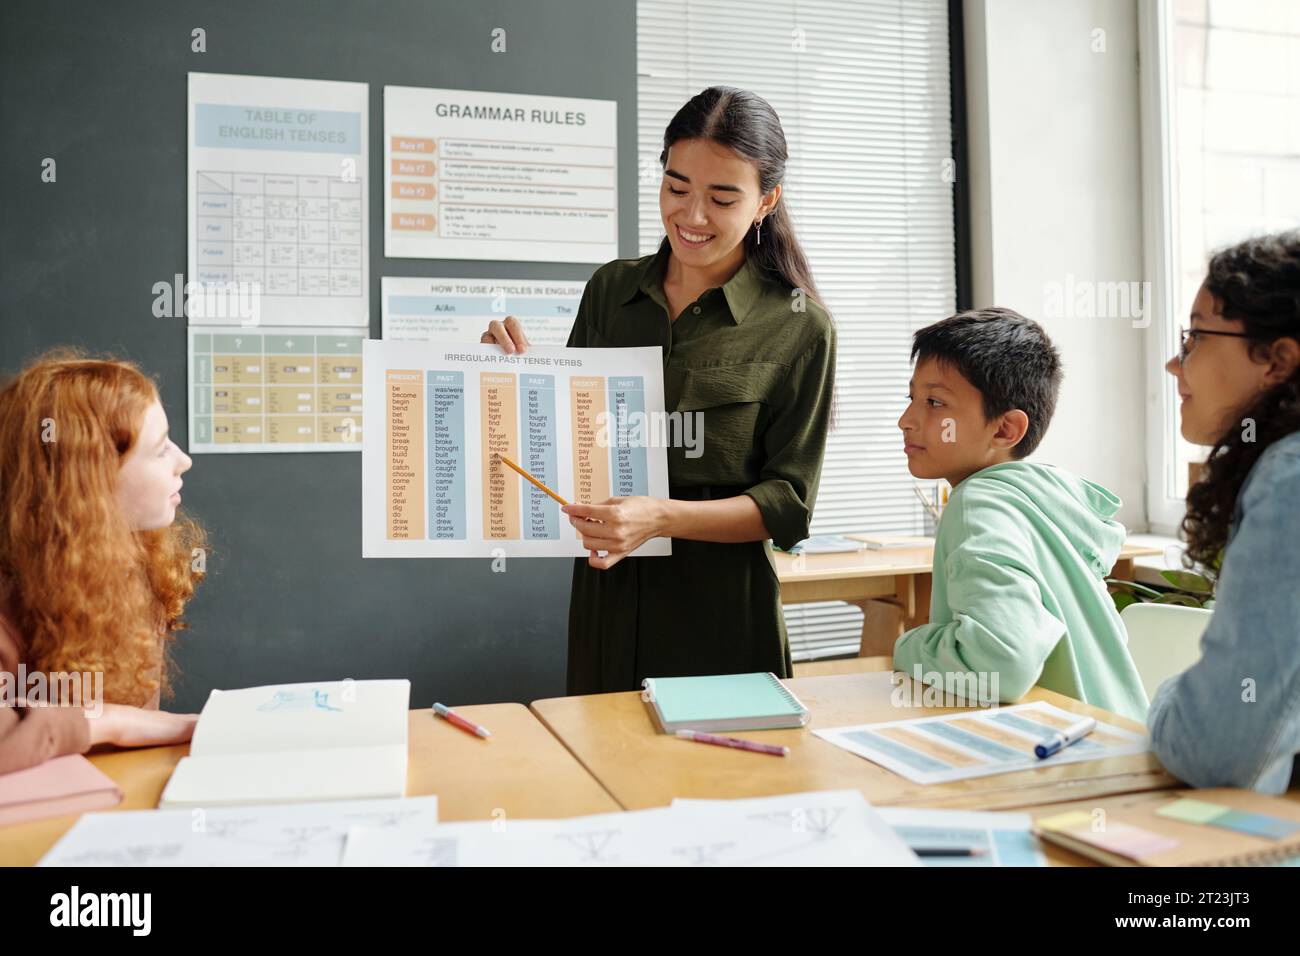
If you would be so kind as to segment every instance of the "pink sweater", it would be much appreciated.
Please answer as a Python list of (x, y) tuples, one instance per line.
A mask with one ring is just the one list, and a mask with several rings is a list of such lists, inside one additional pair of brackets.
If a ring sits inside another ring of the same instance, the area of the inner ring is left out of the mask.
[[(90, 733), (88, 719), (83, 708), (54, 706), (48, 707), (17, 707), (12, 699), (0, 702), (0, 774), (27, 768), (64, 754), (83, 753), (90, 748)], [(8, 617), (0, 610), (0, 671), (9, 674), (10, 685), (19, 693), (24, 689), (15, 687), (22, 646), (19, 635)]]

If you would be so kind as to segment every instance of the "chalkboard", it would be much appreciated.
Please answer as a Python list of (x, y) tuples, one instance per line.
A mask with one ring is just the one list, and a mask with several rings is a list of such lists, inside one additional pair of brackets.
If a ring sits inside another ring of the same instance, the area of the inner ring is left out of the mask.
[[(0, 7), (0, 120), (6, 146), (0, 154), (0, 374), (7, 376), (47, 348), (67, 344), (135, 360), (157, 378), (174, 437), (186, 447), (186, 338), (183, 318), (154, 318), (154, 285), (186, 270), (186, 74), (191, 71), (359, 81), (370, 83), (371, 336), (379, 337), (380, 279), (385, 275), (587, 279), (592, 265), (384, 259), (382, 228), (383, 87), (387, 84), (612, 99), (618, 103), (620, 255), (636, 255), (636, 20), (634, 0), (475, 0), (275, 0), (76, 2), (65, 0), (6, 0)], [(174, 645), (179, 673), (170, 709), (198, 709), (211, 689), (319, 679), (406, 677), (412, 681), (412, 706), (529, 700), (564, 694), (568, 597), (572, 565), (569, 559), (510, 559), (498, 574), (487, 560), (361, 560), (360, 453), (356, 454), (202, 455), (186, 478), (185, 507), (209, 528), (213, 544), (206, 579), (189, 608), (190, 629)], [(206, 52), (191, 51), (193, 29), (205, 30)], [(56, 160), (54, 183), (40, 178), (46, 157)], [(491, 51), (495, 29), (505, 30), (505, 52)]]

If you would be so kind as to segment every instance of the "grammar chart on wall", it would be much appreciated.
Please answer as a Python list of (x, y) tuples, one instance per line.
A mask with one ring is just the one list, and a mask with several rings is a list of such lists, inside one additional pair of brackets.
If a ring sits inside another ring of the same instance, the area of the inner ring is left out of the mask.
[[(189, 277), (206, 287), (236, 282), (261, 288), (259, 325), (305, 325), (354, 328), (369, 325), (367, 84), (269, 77), (191, 73), (188, 78), (189, 112), (188, 175)], [(247, 325), (246, 316), (210, 316), (210, 324)]]
[(193, 73), (188, 75), (188, 281), (185, 285), (189, 379), (189, 449), (192, 453), (357, 451), (361, 441), (361, 343), (369, 334), (368, 84), (257, 76)]
[(616, 101), (474, 91), (386, 86), (384, 92), (385, 257), (603, 263), (618, 257)]
[[(662, 351), (658, 348), (582, 349), (534, 347), (523, 355), (505, 355), (497, 346), (372, 340), (364, 342), (364, 415), (371, 424), (363, 436), (363, 557), (584, 556), (588, 553), (559, 503), (500, 462), (498, 455), (507, 456), (568, 502), (598, 503), (610, 497), (638, 495), (668, 497), (667, 452), (652, 423), (663, 416)], [(671, 540), (656, 537), (633, 552), (639, 556), (671, 554)]]
[(585, 285), (584, 281), (504, 279), (391, 277), (382, 278), (382, 339), (433, 340), (477, 344), (491, 321), (513, 316), (521, 322), (532, 346), (565, 346), (574, 323)]

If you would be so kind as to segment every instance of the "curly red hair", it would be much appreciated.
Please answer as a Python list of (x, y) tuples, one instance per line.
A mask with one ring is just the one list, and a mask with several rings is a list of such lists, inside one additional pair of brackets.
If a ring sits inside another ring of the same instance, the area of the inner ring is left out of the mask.
[(33, 361), (0, 391), (0, 584), (5, 585), (10, 613), (23, 641), (24, 662), (32, 671), (103, 672), (106, 701), (143, 706), (169, 692), (170, 646), (174, 632), (185, 628), (181, 613), (203, 575), (192, 568), (195, 549), (206, 546), (205, 532), (190, 517), (179, 517), (169, 528), (141, 532), (130, 528), (114, 496), (119, 468), (137, 441), (146, 410), (159, 398), (155, 383), (128, 361), (91, 359), (73, 350), (56, 350)]

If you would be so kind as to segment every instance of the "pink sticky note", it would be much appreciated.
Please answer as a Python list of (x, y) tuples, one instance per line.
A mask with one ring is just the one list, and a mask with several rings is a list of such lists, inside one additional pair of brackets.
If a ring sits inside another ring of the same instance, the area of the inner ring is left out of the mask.
[(1139, 860), (1175, 849), (1181, 844), (1178, 840), (1123, 823), (1110, 823), (1104, 830), (1095, 831), (1090, 828), (1079, 828), (1066, 831), (1072, 836), (1105, 850), (1130, 859)]

